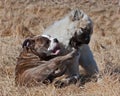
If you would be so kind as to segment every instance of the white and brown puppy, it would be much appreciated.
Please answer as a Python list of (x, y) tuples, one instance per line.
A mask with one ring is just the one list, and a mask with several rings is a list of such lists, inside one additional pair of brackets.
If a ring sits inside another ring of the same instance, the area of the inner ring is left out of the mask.
[[(36, 37), (29, 38), (24, 41), (22, 47), (23, 47), (22, 51), (21, 51), (17, 61), (17, 64), (15, 68), (15, 81), (16, 85), (25, 86), (31, 86), (38, 85), (39, 82), (44, 82), (49, 76), (51, 74), (58, 68), (63, 64), (66, 64), (67, 61), (72, 58), (77, 51), (75, 50), (71, 53), (68, 54), (64, 56), (60, 56), (52, 59), (47, 59), (50, 57), (47, 54), (47, 53), (51, 40), (48, 39), (48, 38), (41, 36), (34, 36)], [(56, 49), (57, 45), (56, 48), (54, 45), (54, 49), (51, 49), (53, 50), (55, 49), (56, 51), (51, 52), (53, 53), (57, 53), (55, 52), (61, 49), (58, 49), (60, 48)], [(48, 60), (50, 61), (47, 61)]]
[(63, 18), (61, 20), (57, 21), (53, 24), (44, 30), (43, 35), (51, 35), (52, 37), (56, 37), (59, 41), (59, 42), (63, 44), (65, 48), (65, 50), (63, 50), (63, 54), (64, 52), (65, 54), (71, 50), (72, 50), (73, 46), (74, 48), (78, 48), (79, 50), (80, 55), (74, 57), (74, 62), (70, 62), (75, 64), (70, 64), (67, 66), (67, 70), (69, 70), (68, 75), (68, 77), (72, 77), (79, 78), (80, 73), (79, 72), (79, 65), (83, 65), (82, 66), (86, 71), (87, 74), (92, 76), (93, 75), (99, 72), (98, 68), (91, 51), (88, 45), (89, 42), (92, 34), (93, 32), (93, 23), (89, 16), (85, 14), (82, 10), (76, 9), (72, 11)]

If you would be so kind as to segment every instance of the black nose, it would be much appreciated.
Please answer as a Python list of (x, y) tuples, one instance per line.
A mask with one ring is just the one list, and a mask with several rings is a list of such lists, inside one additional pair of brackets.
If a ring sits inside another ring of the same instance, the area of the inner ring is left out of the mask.
[(58, 43), (59, 42), (57, 38), (54, 38), (54, 42)]

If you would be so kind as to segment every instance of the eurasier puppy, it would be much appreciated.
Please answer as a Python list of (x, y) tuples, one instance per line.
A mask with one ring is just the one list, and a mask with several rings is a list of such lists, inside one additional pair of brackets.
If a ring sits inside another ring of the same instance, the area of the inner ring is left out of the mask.
[(74, 62), (71, 62), (71, 64), (67, 65), (68, 74), (68, 78), (65, 80), (64, 81), (69, 83), (69, 82), (71, 79), (72, 78), (77, 80), (80, 77), (79, 66), (80, 65), (85, 69), (86, 73), (86, 75), (88, 75), (92, 76), (98, 73), (99, 73), (99, 71), (95, 60), (88, 44), (89, 44), (91, 37), (91, 36), (93, 32), (93, 23), (90, 17), (85, 13), (82, 10), (76, 9), (72, 11), (64, 17), (61, 20), (57, 21), (51, 25), (47, 28), (45, 30), (43, 33), (45, 35), (50, 35), (57, 38), (59, 41), (59, 42), (63, 44), (65, 49), (62, 53), (66, 54), (68, 53), (74, 48), (78, 49), (80, 55), (74, 57)]

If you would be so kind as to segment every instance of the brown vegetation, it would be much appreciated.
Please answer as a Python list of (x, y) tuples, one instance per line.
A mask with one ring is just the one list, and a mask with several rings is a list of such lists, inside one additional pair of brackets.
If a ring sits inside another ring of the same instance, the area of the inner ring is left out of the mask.
[[(120, 1), (118, 0), (62, 0), (0, 0), (0, 56), (0, 96), (119, 96), (120, 94), (120, 62), (119, 64), (120, 58), (120, 5)], [(14, 78), (15, 78), (14, 74), (14, 70), (16, 62), (16, 56), (17, 58), (21, 49), (21, 42), (22, 44), (24, 38), (29, 36), (32, 34), (40, 34), (45, 28), (51, 24), (56, 20), (58, 20), (61, 18), (71, 10), (77, 7), (78, 7), (80, 8), (88, 14), (92, 19), (94, 23), (94, 31), (90, 45), (93, 52), (96, 60), (100, 69), (101, 75), (101, 79), (97, 82), (89, 82), (85, 84), (83, 88), (82, 87), (78, 87), (75, 85), (71, 85), (67, 87), (60, 89), (56, 89), (53, 85), (36, 87), (31, 88), (21, 87), (15, 87)]]

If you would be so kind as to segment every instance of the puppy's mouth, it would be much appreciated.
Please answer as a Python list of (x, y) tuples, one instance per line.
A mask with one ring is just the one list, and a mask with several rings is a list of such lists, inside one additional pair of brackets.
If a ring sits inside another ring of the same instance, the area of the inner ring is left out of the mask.
[(48, 51), (52, 54), (50, 55), (58, 55), (60, 53), (61, 49), (59, 46), (56, 46), (51, 50)]
[(53, 54), (54, 52), (54, 55), (58, 55), (60, 52), (60, 47), (59, 46), (55, 46), (53, 50), (51, 50)]

